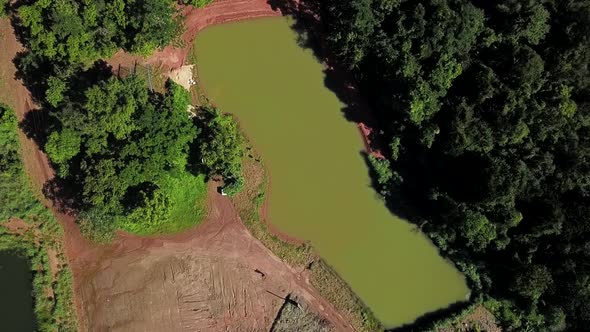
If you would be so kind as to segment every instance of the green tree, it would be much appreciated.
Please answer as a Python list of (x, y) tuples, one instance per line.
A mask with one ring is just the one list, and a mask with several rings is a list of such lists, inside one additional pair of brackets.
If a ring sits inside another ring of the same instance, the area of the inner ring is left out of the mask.
[(190, 99), (187, 91), (172, 82), (165, 95), (149, 94), (144, 81), (135, 75), (124, 79), (113, 78), (95, 83), (82, 94), (77, 93), (66, 96), (62, 109), (53, 111), (52, 115), (58, 122), (50, 134), (45, 149), (52, 162), (60, 166), (59, 176), (66, 181), (74, 181), (79, 184), (85, 210), (96, 217), (97, 223), (103, 222), (103, 229), (115, 229), (120, 226), (108, 226), (104, 223), (116, 223), (122, 216), (136, 222), (141, 216), (146, 217), (145, 226), (153, 222), (155, 218), (168, 216), (166, 200), (167, 195), (159, 186), (169, 174), (185, 171), (189, 147), (197, 132), (186, 112)]
[(514, 280), (512, 284), (512, 289), (522, 296), (532, 301), (537, 301), (548, 288), (554, 283), (550, 271), (544, 265), (533, 265), (519, 272)]
[(209, 175), (221, 175), (224, 179), (229, 187), (230, 194), (238, 191), (243, 184), (242, 165), (242, 159), (244, 155), (244, 141), (236, 122), (230, 115), (223, 114), (217, 109), (210, 107), (205, 107), (200, 110), (199, 118), (203, 129), (199, 139), (199, 151), (203, 165), (207, 168)]

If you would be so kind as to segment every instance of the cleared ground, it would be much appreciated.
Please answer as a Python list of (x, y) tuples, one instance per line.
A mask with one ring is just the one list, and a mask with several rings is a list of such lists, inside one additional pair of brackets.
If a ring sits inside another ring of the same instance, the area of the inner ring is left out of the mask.
[(202, 225), (181, 235), (165, 238), (143, 238), (122, 234), (112, 245), (93, 248), (72, 262), (77, 282), (76, 292), (82, 308), (81, 325), (84, 329), (95, 331), (268, 331), (288, 294), (295, 294), (316, 310), (339, 331), (351, 330), (347, 323), (309, 285), (301, 274), (281, 261), (247, 232), (228, 198), (217, 194), (215, 183), (209, 183), (209, 215)]

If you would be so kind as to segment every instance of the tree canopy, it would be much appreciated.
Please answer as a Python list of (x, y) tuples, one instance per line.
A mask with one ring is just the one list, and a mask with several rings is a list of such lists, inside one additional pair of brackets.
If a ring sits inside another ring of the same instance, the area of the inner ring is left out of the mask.
[(60, 63), (91, 63), (98, 59), (109, 57), (120, 48), (137, 54), (148, 55), (155, 49), (168, 45), (181, 32), (181, 24), (177, 16), (173, 0), (117, 0), (113, 1), (97, 0), (40, 0), (18, 7), (19, 22), (24, 28), (26, 46), (37, 55)]
[(233, 117), (227, 114), (223, 114), (218, 110), (212, 107), (203, 107), (199, 113), (199, 119), (202, 124), (203, 129), (199, 137), (199, 153), (201, 157), (201, 162), (211, 176), (216, 175), (221, 175), (226, 183), (223, 191), (230, 195), (234, 194), (242, 188), (244, 181), (242, 173), (242, 159), (244, 156), (244, 140)]
[(143, 80), (133, 75), (123, 79), (113, 78), (95, 83), (85, 90), (81, 97), (66, 95), (64, 99), (51, 114), (56, 123), (50, 131), (45, 148), (50, 159), (56, 165), (59, 176), (66, 181), (79, 184), (84, 210), (93, 210), (93, 215), (110, 216), (130, 215), (135, 217), (148, 215), (161, 218), (164, 223), (172, 202), (166, 202), (168, 193), (163, 191), (169, 176), (185, 172), (190, 144), (196, 136), (197, 130), (187, 114), (190, 98), (186, 90), (170, 81), (166, 95), (149, 93)]
[(590, 111), (589, 106), (590, 0), (549, 1), (533, 0), (472, 1), (456, 0), (357, 0), (346, 3), (330, 0), (322, 3), (324, 20), (331, 49), (340, 62), (346, 64), (358, 79), (382, 125), (383, 139), (392, 149), (386, 152), (393, 176), (383, 170), (384, 161), (378, 164), (382, 190), (389, 199), (404, 199), (415, 220), (440, 248), (456, 262), (472, 280), (473, 293), (487, 295), (491, 307), (508, 330), (532, 329), (536, 330), (585, 329), (590, 322), (590, 278), (588, 242), (590, 227)]

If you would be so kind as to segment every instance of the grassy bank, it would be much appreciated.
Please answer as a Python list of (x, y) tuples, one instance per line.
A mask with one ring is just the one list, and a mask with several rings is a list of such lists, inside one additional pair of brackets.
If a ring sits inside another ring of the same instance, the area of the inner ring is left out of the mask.
[[(13, 112), (4, 106), (0, 104), (0, 251), (10, 251), (27, 258), (34, 276), (33, 281), (34, 310), (36, 318), (37, 331), (77, 331), (77, 324), (72, 299), (72, 281), (71, 272), (66, 263), (67, 261), (63, 253), (62, 236), (63, 236), (61, 227), (49, 210), (36, 199), (31, 189), (29, 181), (24, 172), (20, 157), (20, 149), (17, 132), (17, 121)], [(8, 222), (12, 219), (19, 220), (19, 227), (8, 227)]]
[(260, 158), (250, 149), (250, 155), (244, 159), (244, 171), (246, 182), (244, 189), (233, 198), (233, 202), (241, 218), (249, 231), (277, 256), (294, 267), (308, 268), (312, 285), (345, 316), (358, 331), (381, 331), (384, 329), (371, 311), (367, 308), (350, 288), (327, 263), (316, 254), (311, 247), (305, 244), (300, 246), (291, 244), (281, 240), (271, 232), (265, 221), (261, 219), (260, 213), (261, 207), (264, 202), (268, 183), (267, 174)]

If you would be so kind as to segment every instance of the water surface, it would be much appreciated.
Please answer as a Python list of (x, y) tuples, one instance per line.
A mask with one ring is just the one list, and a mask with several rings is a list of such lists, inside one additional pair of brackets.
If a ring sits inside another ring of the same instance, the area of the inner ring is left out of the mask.
[(14, 332), (30, 332), (35, 330), (35, 319), (33, 310), (32, 287), (32, 275), (30, 271), (28, 260), (10, 252), (0, 251), (0, 330)]
[(269, 215), (271, 222), (288, 234), (310, 241), (322, 257), (326, 259), (386, 326), (396, 326), (411, 322), (421, 315), (464, 299), (468, 291), (463, 277), (452, 265), (438, 255), (436, 248), (413, 226), (390, 213), (371, 187), (367, 167), (361, 154), (363, 144), (356, 125), (346, 120), (341, 110), (343, 106), (334, 93), (325, 87), (322, 65), (315, 60), (311, 52), (298, 46), (296, 35), (285, 18), (269, 18), (214, 26), (201, 32), (196, 41), (200, 82), (211, 100), (224, 111), (237, 115), (242, 127), (262, 155), (271, 173), (271, 190), (269, 198)]

